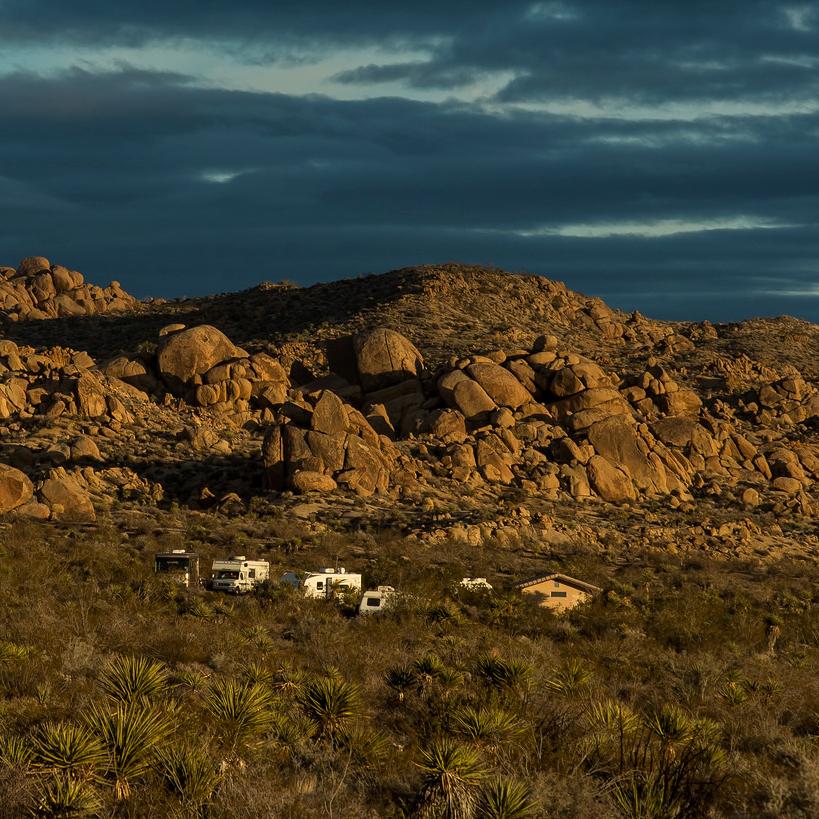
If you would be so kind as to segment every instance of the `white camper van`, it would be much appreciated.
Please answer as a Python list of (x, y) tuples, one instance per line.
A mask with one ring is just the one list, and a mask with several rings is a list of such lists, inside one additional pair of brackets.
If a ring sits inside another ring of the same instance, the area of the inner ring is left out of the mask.
[(251, 591), (258, 584), (269, 578), (269, 562), (262, 560), (249, 560), (244, 556), (235, 556), (228, 559), (213, 561), (210, 586), (214, 590), (237, 594)]
[(368, 590), (364, 592), (358, 611), (360, 615), (367, 615), (381, 613), (396, 603), (398, 596), (398, 592), (391, 586), (379, 586), (374, 590)]
[(282, 575), (281, 582), (290, 584), (301, 589), (306, 597), (323, 599), (330, 599), (351, 590), (359, 592), (362, 586), (362, 577), (360, 573), (348, 573), (344, 567), (338, 568), (326, 568), (317, 572), (308, 572), (302, 575), (292, 572), (287, 572)]

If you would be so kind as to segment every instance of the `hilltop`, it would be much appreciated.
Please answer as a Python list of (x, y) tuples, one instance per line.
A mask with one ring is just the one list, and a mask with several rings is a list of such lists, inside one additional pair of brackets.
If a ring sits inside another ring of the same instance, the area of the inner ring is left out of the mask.
[[(137, 301), (115, 282), (104, 289), (41, 256), (0, 271), (0, 815), (433, 817), (440, 815), (441, 783), (458, 776), (457, 807), (463, 817), (752, 816), (801, 819), (816, 813), (819, 505), (819, 327), (786, 316), (728, 324), (665, 322), (622, 311), (542, 277), (453, 264), (413, 268), (299, 289), (285, 282), (199, 299)], [(212, 560), (236, 553), (269, 562), (271, 577), (343, 564), (368, 587), (395, 586), (398, 604), (377, 616), (356, 617), (358, 598), (311, 600), (275, 579), (236, 599), (154, 574), (154, 556), (174, 550), (195, 554), (206, 577)], [(588, 600), (563, 614), (538, 605), (520, 584), (560, 584), (566, 577), (589, 591)], [(492, 589), (461, 586), (464, 577), (486, 578)], [(118, 738), (138, 731), (127, 760)]]

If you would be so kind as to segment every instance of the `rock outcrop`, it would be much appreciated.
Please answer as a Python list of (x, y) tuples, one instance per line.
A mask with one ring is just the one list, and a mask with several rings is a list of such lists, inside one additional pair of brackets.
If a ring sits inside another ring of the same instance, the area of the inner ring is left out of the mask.
[(105, 288), (86, 283), (82, 274), (59, 265), (53, 265), (45, 257), (33, 256), (21, 261), (17, 268), (0, 267), (0, 313), (15, 321), (126, 312), (135, 310), (139, 304), (135, 298), (124, 291), (116, 280)]

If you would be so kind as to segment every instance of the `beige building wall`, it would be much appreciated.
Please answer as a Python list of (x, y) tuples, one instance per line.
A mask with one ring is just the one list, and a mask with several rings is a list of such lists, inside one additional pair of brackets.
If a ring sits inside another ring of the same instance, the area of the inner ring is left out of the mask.
[(590, 594), (586, 592), (557, 579), (552, 579), (522, 588), (524, 594), (533, 595), (538, 605), (560, 611), (568, 610), (580, 603), (590, 599)]

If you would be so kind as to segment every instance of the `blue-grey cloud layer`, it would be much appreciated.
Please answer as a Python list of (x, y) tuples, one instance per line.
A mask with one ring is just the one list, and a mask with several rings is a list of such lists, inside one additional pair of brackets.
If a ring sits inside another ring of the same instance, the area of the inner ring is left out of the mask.
[[(371, 14), (369, 4), (300, 4), (180, 2), (146, 11), (142, 3), (0, 2), (0, 30), (18, 44), (137, 45), (185, 36), (256, 59), (357, 44), (392, 42), (427, 48), (430, 58), (350, 67), (336, 80), (355, 85), (402, 81), (409, 87), (453, 89), (494, 72), (509, 72), (494, 101), (421, 102), (399, 97), (343, 101), (324, 96), (240, 92), (202, 86), (196, 78), (150, 70), (69, 70), (45, 77), (19, 71), (0, 76), (0, 246), (4, 262), (30, 252), (45, 252), (91, 272), (119, 272), (125, 284), (139, 293), (198, 293), (249, 286), (264, 278), (287, 277), (310, 281), (416, 263), (454, 259), (538, 271), (654, 315), (723, 318), (784, 311), (819, 320), (819, 119), (815, 107), (819, 28), (811, 5), (789, 9), (771, 3), (468, 3), (385, 4), (384, 14)], [(556, 234), (564, 226), (665, 221), (719, 225), (740, 221), (769, 227), (684, 233), (661, 237), (581, 238)], [(628, 107), (677, 103), (710, 111), (695, 119), (555, 116), (536, 109), (545, 102), (593, 103), (609, 99)], [(721, 105), (733, 107), (731, 116), (718, 114)]]

